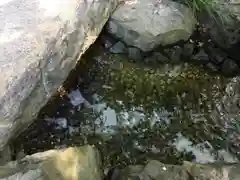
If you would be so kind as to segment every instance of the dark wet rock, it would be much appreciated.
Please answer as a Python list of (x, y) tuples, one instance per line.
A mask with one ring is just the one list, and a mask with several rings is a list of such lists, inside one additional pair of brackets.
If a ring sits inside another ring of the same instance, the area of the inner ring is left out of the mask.
[(107, 35), (102, 35), (100, 39), (101, 39), (101, 42), (106, 49), (108, 49), (116, 43), (116, 40), (113, 38)]
[(143, 55), (142, 51), (138, 48), (134, 47), (129, 47), (128, 50), (128, 57), (133, 60), (142, 60), (143, 59)]
[(240, 32), (239, 26), (240, 22), (238, 22), (232, 19), (223, 25), (220, 21), (217, 23), (212, 19), (213, 22), (208, 23), (208, 24), (210, 27), (210, 35), (213, 41), (219, 46), (224, 49), (229, 49), (234, 45), (239, 42), (240, 38), (239, 32)]
[(3, 166), (0, 166), (0, 180), (15, 180), (19, 179), (26, 180), (46, 180), (44, 179), (53, 180), (71, 180), (75, 179), (88, 180), (102, 180), (103, 175), (101, 171), (101, 160), (98, 152), (95, 147), (90, 146), (74, 147), (73, 149), (72, 147), (66, 149), (56, 150), (50, 150), (45, 152), (37, 153), (14, 162), (10, 162)]
[(2, 165), (6, 163), (7, 162), (12, 160), (12, 153), (13, 149), (8, 145), (9, 146), (5, 146), (4, 148), (0, 153), (0, 165)]
[(217, 72), (219, 70), (217, 66), (211, 62), (210, 62), (206, 64), (206, 66), (209, 70), (213, 72)]
[(208, 54), (212, 62), (214, 62), (216, 64), (221, 64), (224, 60), (225, 59), (226, 59), (228, 55), (220, 49), (218, 48), (212, 47), (208, 47)]
[(239, 67), (235, 61), (231, 59), (228, 59), (224, 60), (224, 61), (221, 67), (222, 74), (223, 73), (228, 76), (233, 76), (240, 72), (240, 68)]
[(185, 57), (189, 57), (193, 54), (195, 46), (193, 43), (186, 43), (185, 45), (184, 43), (182, 55)]
[(127, 52), (127, 49), (124, 43), (120, 41), (117, 42), (117, 43), (112, 46), (109, 50), (111, 53), (121, 54), (120, 53), (122, 54)]
[(148, 62), (161, 63), (169, 63), (171, 61), (166, 55), (162, 55), (164, 54), (160, 52), (152, 52), (154, 53), (150, 56), (145, 58), (144, 61), (148, 63)]
[(234, 0), (233, 1), (225, 0), (219, 0), (214, 2), (214, 7), (217, 12), (218, 13), (214, 15), (214, 19), (210, 14), (206, 13), (202, 13), (200, 16), (201, 22), (206, 25), (207, 28), (211, 38), (214, 42), (222, 48), (226, 49), (230, 48), (240, 40), (240, 31), (239, 27), (240, 23), (240, 17), (239, 13), (240, 11), (239, 2)]
[(79, 119), (84, 118), (82, 114), (80, 112), (79, 115), (78, 119), (77, 119), (73, 118), (75, 119), (71, 118), (68, 120), (68, 124), (69, 126), (78, 127), (80, 126), (80, 120)]
[(231, 1), (227, 0), (219, 0), (214, 2), (214, 6), (218, 13), (214, 15), (214, 19), (211, 14), (210, 16), (208, 13), (204, 13), (199, 16), (200, 17), (200, 22), (204, 24), (207, 30), (207, 33), (210, 38), (214, 44), (215, 44), (222, 49), (224, 49), (230, 56), (232, 58), (236, 60), (240, 60), (240, 58), (238, 54), (239, 49), (240, 37), (240, 10), (239, 1), (234, 1), (236, 0)]
[(204, 64), (209, 62), (209, 57), (207, 53), (202, 49), (195, 55), (194, 55), (192, 59), (197, 62), (201, 63), (205, 63)]
[(110, 169), (106, 177), (105, 176), (105, 180), (122, 180), (122, 178), (123, 174), (121, 169), (117, 168), (114, 168)]
[(175, 46), (171, 48), (165, 50), (166, 53), (170, 59), (171, 62), (176, 63), (180, 61), (181, 59), (181, 55), (183, 51), (181, 47), (179, 46)]
[(227, 50), (228, 56), (233, 59), (239, 62), (240, 62), (239, 49), (240, 51), (240, 42), (239, 42), (235, 44), (231, 47), (231, 48)]

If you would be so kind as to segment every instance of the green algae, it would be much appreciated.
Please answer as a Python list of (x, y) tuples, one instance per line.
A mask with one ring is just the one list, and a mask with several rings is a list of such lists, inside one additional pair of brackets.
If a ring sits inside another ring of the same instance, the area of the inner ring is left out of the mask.
[[(224, 91), (228, 79), (216, 74), (211, 74), (203, 68), (189, 64), (175, 65), (166, 64), (153, 67), (145, 64), (137, 63), (131, 63), (125, 56), (109, 54), (108, 59), (109, 63), (94, 75), (98, 77), (104, 74), (103, 88), (101, 88), (96, 92), (102, 96), (102, 101), (106, 103), (117, 112), (118, 120), (122, 121), (121, 112), (125, 111), (130, 112), (136, 110), (136, 107), (142, 111), (146, 116), (141, 122), (130, 127), (118, 127), (117, 133), (109, 138), (104, 140), (100, 147), (103, 151), (105, 156), (105, 166), (117, 165), (122, 166), (129, 164), (144, 162), (147, 158), (154, 158), (166, 163), (180, 163), (184, 160), (191, 160), (195, 158), (190, 152), (178, 152), (175, 147), (171, 145), (179, 132), (190, 140), (195, 144), (201, 143), (208, 141), (215, 150), (228, 148), (227, 136), (226, 132), (221, 125), (216, 123), (210, 116), (211, 111), (215, 108), (217, 102), (221, 101)], [(169, 123), (161, 122), (155, 122), (152, 126), (151, 121), (154, 111), (158, 111), (161, 107), (172, 113)], [(152, 153), (152, 147), (158, 149), (157, 153)], [(136, 142), (141, 147), (140, 149), (135, 146)], [(106, 60), (106, 57), (101, 59)], [(111, 153), (108, 152), (111, 148)]]
[(103, 100), (109, 102), (110, 107), (117, 103), (117, 100), (121, 100), (126, 108), (130, 110), (133, 107), (141, 106), (145, 112), (151, 113), (152, 111), (163, 107), (171, 111), (177, 106), (182, 109), (189, 109), (199, 111), (203, 113), (208, 113), (213, 108), (215, 101), (219, 101), (223, 93), (227, 79), (217, 75), (211, 75), (202, 68), (191, 65), (185, 64), (177, 66), (165, 65), (159, 65), (159, 67), (148, 67), (141, 64), (140, 65), (132, 63), (123, 58), (120, 58), (118, 54), (110, 57), (116, 60), (112, 63), (114, 67), (108, 66), (108, 76), (106, 84), (108, 88), (107, 88), (101, 93), (104, 97)]

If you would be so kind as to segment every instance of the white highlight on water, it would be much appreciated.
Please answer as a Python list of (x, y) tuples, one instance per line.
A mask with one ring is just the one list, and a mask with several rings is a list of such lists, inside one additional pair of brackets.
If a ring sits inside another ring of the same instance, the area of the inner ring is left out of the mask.
[[(192, 152), (196, 159), (195, 161), (198, 163), (211, 163), (215, 162), (219, 160), (224, 160), (222, 161), (231, 163), (239, 161), (237, 159), (237, 158), (232, 155), (224, 150), (219, 150), (218, 153), (220, 159), (216, 159), (216, 158), (211, 152), (211, 148), (208, 149), (204, 147), (204, 143), (197, 144), (198, 145), (193, 145), (193, 144), (190, 140), (185, 137), (180, 133), (178, 133), (178, 136), (173, 144), (177, 149), (180, 152)], [(210, 144), (208, 142), (204, 142), (206, 143)]]

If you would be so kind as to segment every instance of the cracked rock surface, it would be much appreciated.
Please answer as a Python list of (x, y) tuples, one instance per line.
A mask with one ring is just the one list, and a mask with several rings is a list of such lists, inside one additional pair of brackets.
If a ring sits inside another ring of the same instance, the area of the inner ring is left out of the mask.
[(0, 150), (4, 147), (11, 138), (24, 130), (31, 123), (38, 112), (64, 81), (69, 73), (75, 66), (79, 58), (94, 41), (98, 36), (111, 13), (117, 6), (119, 0), (105, 0), (100, 2), (93, 0), (66, 0), (56, 1), (34, 0), (13, 0), (0, 3), (0, 94)]

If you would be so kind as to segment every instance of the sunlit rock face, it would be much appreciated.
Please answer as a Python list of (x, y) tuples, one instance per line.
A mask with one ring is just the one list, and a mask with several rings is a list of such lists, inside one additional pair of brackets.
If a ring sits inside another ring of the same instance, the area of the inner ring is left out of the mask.
[(108, 24), (108, 32), (121, 39), (128, 45), (137, 47), (144, 51), (149, 51), (153, 50), (156, 46), (161, 45), (167, 45), (175, 43), (181, 40), (187, 40), (194, 30), (195, 26), (195, 19), (193, 14), (190, 9), (186, 6), (182, 4), (168, 0), (162, 1), (131, 0), (119, 6), (112, 16)]
[(0, 2), (0, 58), (0, 118), (0, 149), (4, 146), (13, 135), (25, 129), (32, 121), (40, 109), (63, 82), (69, 73), (75, 66), (80, 57), (95, 40), (113, 10), (116, 8), (118, 0), (107, 0), (103, 1), (85, 0), (63, 0), (59, 1), (55, 0), (50, 1), (42, 0), (4, 0)]
[(4, 166), (1, 166), (0, 180), (13, 180), (17, 179), (36, 180), (43, 180), (47, 179), (51, 180), (60, 179), (65, 180), (80, 179), (85, 180), (89, 179), (96, 180), (102, 180), (102, 173), (100, 169), (101, 163), (99, 153), (94, 147), (90, 146), (84, 146), (80, 147), (70, 147), (66, 149), (56, 150), (51, 150), (39, 153), (34, 154), (30, 156), (27, 156), (19, 161), (20, 162), (14, 161), (10, 162)]

